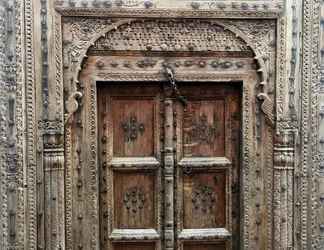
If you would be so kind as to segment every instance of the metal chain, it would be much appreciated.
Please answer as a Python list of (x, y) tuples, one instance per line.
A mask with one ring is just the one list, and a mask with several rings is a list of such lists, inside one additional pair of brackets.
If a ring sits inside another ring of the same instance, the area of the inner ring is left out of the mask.
[(187, 105), (187, 101), (185, 97), (182, 95), (181, 94), (176, 83), (174, 71), (171, 67), (172, 66), (166, 65), (168, 64), (163, 64), (164, 72), (167, 77), (174, 92), (177, 98), (185, 107)]

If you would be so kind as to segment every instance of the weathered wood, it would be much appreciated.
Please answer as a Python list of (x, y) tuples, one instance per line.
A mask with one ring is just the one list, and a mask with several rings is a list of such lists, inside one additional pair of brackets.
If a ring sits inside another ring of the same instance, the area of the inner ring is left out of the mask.
[(224, 228), (208, 228), (206, 229), (184, 229), (177, 237), (181, 240), (187, 240), (189, 241), (193, 239), (198, 240), (204, 241), (209, 240), (215, 240), (226, 239), (226, 240), (231, 238), (231, 233), (227, 230)]
[[(159, 112), (160, 98), (159, 86), (143, 86), (143, 84), (129, 85), (131, 91), (127, 91), (119, 85), (113, 84), (107, 84), (98, 88), (99, 133), (100, 149), (102, 153), (100, 157), (100, 206), (102, 222), (101, 227), (101, 249), (145, 249), (145, 247), (157, 249), (161, 248), (162, 233), (161, 212), (162, 201), (161, 196), (161, 166), (160, 129), (161, 125)], [(154, 244), (144, 243), (148, 241), (154, 241)], [(124, 243), (116, 243), (117, 240)]]
[(111, 234), (109, 237), (110, 238), (114, 241), (122, 241), (129, 240), (134, 241), (134, 240), (138, 241), (142, 241), (147, 240), (152, 241), (159, 240), (160, 238), (160, 236), (158, 232), (154, 229), (140, 229), (142, 230), (134, 229), (115, 229)]
[(218, 242), (220, 243), (187, 243), (184, 245), (184, 250), (222, 250), (226, 249), (226, 243), (222, 242)]
[[(0, 90), (0, 155), (1, 160), (0, 173), (1, 206), (0, 249), (7, 249), (114, 249), (144, 249), (161, 248), (162, 234), (162, 216), (156, 218), (156, 230), (160, 237), (156, 242), (138, 243), (110, 244), (109, 236), (112, 231), (109, 222), (113, 214), (105, 216), (107, 211), (113, 211), (113, 204), (107, 194), (113, 195), (114, 171), (126, 174), (155, 173), (154, 193), (163, 198), (161, 173), (164, 167), (163, 140), (163, 115), (155, 111), (154, 131), (145, 129), (151, 118), (144, 121), (138, 120), (134, 129), (130, 129), (131, 119), (115, 138), (97, 124), (97, 120), (113, 126), (111, 117), (97, 119), (97, 109), (96, 81), (115, 81), (115, 85), (122, 85), (124, 96), (131, 95), (133, 88), (124, 83), (128, 81), (141, 81), (142, 85), (166, 81), (160, 65), (167, 63), (174, 67), (176, 81), (193, 82), (185, 95), (196, 92), (203, 96), (205, 81), (221, 87), (214, 99), (193, 101), (188, 107), (199, 111), (188, 120), (193, 119), (195, 126), (189, 126), (180, 120), (174, 129), (173, 142), (177, 145), (174, 186), (175, 218), (183, 216), (178, 204), (183, 201), (183, 195), (177, 192), (181, 187), (182, 172), (190, 175), (228, 171), (228, 188), (232, 208), (241, 207), (239, 211), (228, 211), (228, 223), (232, 225), (230, 232), (243, 249), (259, 249), (286, 248), (317, 249), (324, 246), (323, 187), (323, 123), (321, 105), (323, 101), (323, 72), (319, 72), (319, 58), (323, 61), (324, 53), (319, 53), (319, 40), (323, 41), (323, 22), (319, 19), (324, 4), (314, 0), (302, 1), (261, 0), (257, 1), (198, 1), (149, 0), (101, 1), (95, 0), (0, 1)], [(52, 150), (43, 139), (44, 130), (37, 125), (50, 120), (61, 130), (52, 137), (64, 136), (64, 144)], [(223, 129), (212, 125), (211, 110), (212, 102), (224, 102), (217, 116), (240, 113), (242, 120), (225, 116)], [(222, 88), (232, 82), (242, 83), (242, 107), (234, 100), (222, 100), (227, 94)], [(185, 242), (184, 249), (200, 249), (237, 248), (228, 244), (224, 246), (208, 242)], [(288, 147), (283, 141), (274, 145), (272, 138), (275, 129), (278, 134), (295, 133), (296, 142)], [(156, 214), (162, 215), (158, 207), (166, 199), (156, 197)], [(201, 159), (189, 159), (194, 158), (226, 158), (230, 163)], [(140, 143), (135, 147), (131, 142), (136, 130)], [(182, 230), (180, 223), (175, 219), (175, 234)], [(210, 143), (209, 136), (219, 132), (219, 137)], [(148, 160), (129, 159), (139, 154)], [(177, 110), (174, 119), (183, 116), (183, 111)], [(205, 123), (205, 132), (194, 127)], [(106, 146), (101, 141), (103, 135), (108, 137)], [(200, 87), (194, 91), (190, 88), (197, 83)], [(111, 115), (113, 111), (106, 107), (104, 112)], [(106, 236), (108, 244), (99, 246)], [(120, 105), (119, 110), (133, 111)], [(141, 97), (141, 87), (134, 96)], [(121, 137), (129, 143), (122, 145)], [(201, 111), (206, 111), (206, 117), (202, 116)], [(241, 227), (241, 235), (235, 234)], [(181, 242), (174, 248), (182, 248)], [(174, 104), (179, 102), (171, 96)], [(288, 162), (283, 164), (282, 157)], [(182, 125), (186, 127), (183, 134)]]
[[(239, 90), (233, 86), (212, 85), (207, 83), (199, 88), (194, 85), (181, 85), (180, 92), (189, 101), (187, 106), (178, 105), (177, 112), (177, 138), (181, 138), (177, 144), (178, 149), (177, 166), (179, 166), (176, 180), (177, 186), (177, 217), (178, 245), (186, 244), (186, 241), (194, 240), (199, 241), (226, 238), (227, 249), (237, 249), (239, 245), (240, 223), (239, 217), (240, 211), (240, 192), (239, 188), (240, 170), (240, 151), (239, 147), (240, 137), (240, 103)], [(223, 236), (221, 232), (226, 232)]]

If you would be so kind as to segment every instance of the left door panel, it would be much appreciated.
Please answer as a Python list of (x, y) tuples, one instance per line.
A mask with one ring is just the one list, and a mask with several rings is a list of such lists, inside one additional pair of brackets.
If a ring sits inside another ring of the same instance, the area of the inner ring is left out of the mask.
[(162, 98), (159, 86), (146, 84), (132, 84), (125, 87), (126, 83), (117, 85), (106, 83), (98, 84), (98, 131), (100, 188), (100, 221), (101, 249), (128, 250), (135, 249), (160, 250), (162, 229), (161, 214), (162, 203), (161, 190), (161, 143), (162, 135), (161, 131), (163, 114), (160, 103)]

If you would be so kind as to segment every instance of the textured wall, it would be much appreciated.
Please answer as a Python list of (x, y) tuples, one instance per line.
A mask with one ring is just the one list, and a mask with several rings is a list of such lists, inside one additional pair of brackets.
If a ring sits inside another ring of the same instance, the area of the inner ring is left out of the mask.
[[(293, 178), (294, 182), (293, 217), (293, 232), (282, 232), (287, 239), (281, 249), (320, 249), (324, 248), (324, 4), (318, 0), (288, 0), (284, 1), (270, 0), (225, 1), (185, 0), (61, 0), (0, 0), (0, 194), (0, 249), (64, 249), (64, 243), (46, 245), (46, 238), (60, 239), (52, 242), (64, 241), (64, 233), (56, 232), (56, 228), (51, 236), (45, 235), (45, 227), (52, 226), (44, 219), (45, 202), (45, 189), (50, 187), (44, 181), (44, 163), (48, 164), (48, 159), (63, 159), (63, 151), (53, 157), (49, 152), (58, 145), (46, 145), (49, 134), (63, 134), (63, 88), (54, 82), (62, 76), (57, 76), (56, 66), (61, 58), (55, 56), (62, 47), (55, 37), (60, 31), (60, 25), (56, 23), (56, 14), (55, 7), (72, 9), (76, 7), (112, 10), (142, 9), (147, 10), (179, 9), (194, 11), (214, 11), (222, 15), (223, 11), (257, 11), (262, 18), (267, 11), (282, 12), (279, 22), (283, 22), (284, 30), (279, 32), (286, 35), (284, 41), (279, 39), (282, 43), (284, 54), (285, 64), (279, 65), (277, 70), (285, 72), (286, 83), (283, 87), (285, 94), (282, 101), (283, 105), (277, 134), (293, 134), (293, 143), (288, 145), (294, 149), (293, 160)], [(293, 239), (289, 238), (289, 233), (293, 234)]]

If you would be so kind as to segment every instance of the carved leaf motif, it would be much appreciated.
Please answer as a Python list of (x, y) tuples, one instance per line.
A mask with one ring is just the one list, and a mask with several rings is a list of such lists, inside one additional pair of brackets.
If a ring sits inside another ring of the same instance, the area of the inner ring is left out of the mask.
[(254, 45), (254, 49), (257, 49), (259, 53), (264, 55), (267, 54), (271, 53), (271, 49), (269, 50), (272, 41), (269, 39), (271, 39), (276, 36), (275, 35), (275, 22), (267, 22), (253, 21), (249, 21), (245, 20), (244, 22), (234, 21), (227, 21), (223, 22), (239, 30), (248, 37), (251, 42)]
[(68, 49), (71, 62), (77, 62), (84, 51), (89, 47), (91, 39), (96, 35), (94, 34), (99, 34), (110, 25), (113, 23), (110, 19), (99, 19), (79, 18), (75, 18), (67, 21), (65, 25), (67, 26), (67, 32), (70, 36), (70, 44)]
[(73, 22), (70, 26), (69, 32), (70, 31), (71, 32), (73, 40), (78, 40), (89, 41), (93, 36), (95, 34), (112, 23), (110, 19), (93, 19), (86, 18), (82, 19), (77, 22)]

